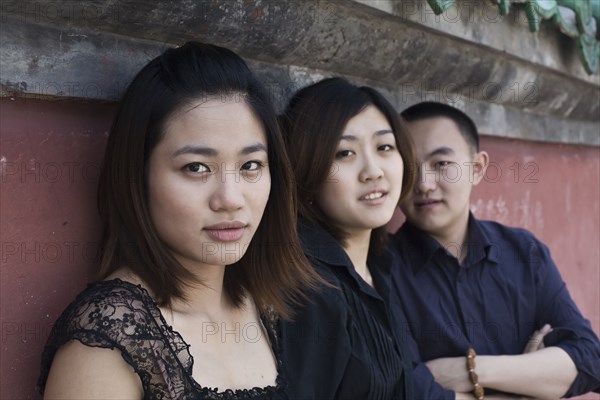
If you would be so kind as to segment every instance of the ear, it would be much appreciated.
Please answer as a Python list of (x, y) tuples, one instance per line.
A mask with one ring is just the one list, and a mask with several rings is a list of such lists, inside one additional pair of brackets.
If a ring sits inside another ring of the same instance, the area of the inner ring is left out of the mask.
[(488, 153), (484, 151), (479, 151), (481, 152), (476, 153), (474, 157), (473, 174), (472, 179), (473, 181), (473, 185), (478, 185), (481, 181), (485, 175), (486, 170), (489, 163), (489, 157)]

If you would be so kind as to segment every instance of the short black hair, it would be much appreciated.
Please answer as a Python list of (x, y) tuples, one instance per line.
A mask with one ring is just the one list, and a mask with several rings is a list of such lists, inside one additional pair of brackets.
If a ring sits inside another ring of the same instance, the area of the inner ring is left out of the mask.
[(444, 117), (453, 121), (457, 126), (462, 135), (475, 152), (479, 151), (479, 134), (476, 125), (470, 117), (459, 109), (443, 103), (427, 101), (416, 104), (405, 109), (401, 114), (406, 122), (410, 122), (440, 117)]

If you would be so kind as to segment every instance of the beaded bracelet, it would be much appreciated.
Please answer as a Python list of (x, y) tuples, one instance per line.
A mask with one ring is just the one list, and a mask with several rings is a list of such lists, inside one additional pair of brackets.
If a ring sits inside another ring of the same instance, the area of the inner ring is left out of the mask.
[(478, 380), (478, 376), (475, 372), (475, 368), (476, 364), (475, 361), (476, 353), (473, 348), (468, 348), (466, 356), (467, 370), (469, 374), (469, 377), (474, 387), (473, 393), (477, 400), (484, 400), (484, 388), (479, 384)]

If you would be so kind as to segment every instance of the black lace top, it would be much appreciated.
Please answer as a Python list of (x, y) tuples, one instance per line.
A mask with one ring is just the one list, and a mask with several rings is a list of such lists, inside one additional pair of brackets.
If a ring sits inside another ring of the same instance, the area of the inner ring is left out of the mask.
[(54, 325), (42, 356), (41, 372), (38, 383), (38, 389), (43, 393), (51, 364), (54, 356), (59, 347), (71, 340), (77, 340), (88, 346), (115, 349), (120, 350), (125, 361), (131, 365), (140, 378), (144, 389), (144, 399), (287, 399), (282, 380), (278, 330), (274, 318), (262, 318), (270, 339), (277, 361), (278, 376), (276, 386), (238, 390), (229, 390), (221, 391), (217, 388), (202, 387), (192, 378), (193, 358), (188, 350), (189, 346), (180, 335), (166, 322), (157, 305), (143, 287), (117, 279), (92, 283), (69, 305)]

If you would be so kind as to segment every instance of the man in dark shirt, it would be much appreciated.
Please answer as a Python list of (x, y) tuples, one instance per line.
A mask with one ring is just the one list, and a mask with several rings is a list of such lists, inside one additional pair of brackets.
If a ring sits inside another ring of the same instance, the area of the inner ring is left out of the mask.
[[(408, 108), (401, 114), (407, 122), (415, 147), (418, 177), (413, 191), (400, 206), (408, 220), (394, 236), (390, 247), (397, 253), (397, 264), (393, 269), (394, 296), (392, 306), (402, 310), (406, 319), (405, 332), (416, 344), (421, 362), (415, 369), (417, 398), (473, 398), (474, 381), (486, 389), (486, 394), (501, 392), (543, 398), (569, 397), (592, 391), (600, 391), (600, 342), (572, 300), (547, 248), (529, 232), (474, 218), (469, 209), (471, 188), (482, 180), (490, 156), (479, 148), (477, 128), (469, 117), (455, 108), (439, 103), (425, 102)], [(476, 350), (474, 376), (469, 376), (466, 365), (466, 353), (469, 348)], [(431, 383), (431, 373), (437, 384)]]

